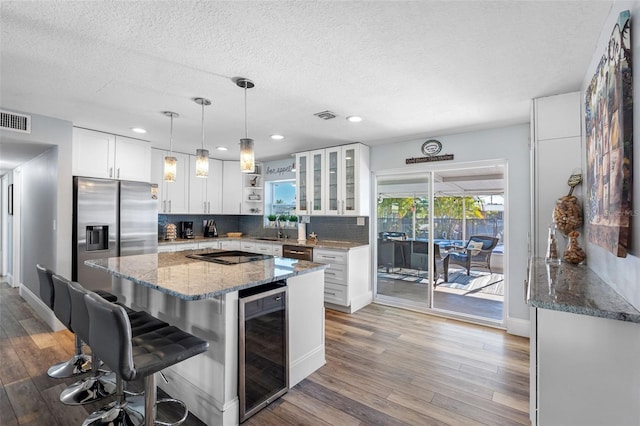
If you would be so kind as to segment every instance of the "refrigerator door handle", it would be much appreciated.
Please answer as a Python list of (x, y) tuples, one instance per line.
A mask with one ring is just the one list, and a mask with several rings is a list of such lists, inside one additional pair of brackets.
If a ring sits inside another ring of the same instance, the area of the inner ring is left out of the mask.
[(169, 200), (169, 211), (167, 212), (171, 213), (171, 200)]
[(120, 168), (117, 168), (117, 179), (121, 178), (120, 177)]
[(112, 178), (113, 176), (113, 167), (110, 167), (109, 170), (109, 178)]

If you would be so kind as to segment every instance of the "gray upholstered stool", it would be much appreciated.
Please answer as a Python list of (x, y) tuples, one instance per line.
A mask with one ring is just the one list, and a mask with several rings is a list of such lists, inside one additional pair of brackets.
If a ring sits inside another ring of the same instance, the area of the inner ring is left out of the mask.
[[(71, 315), (68, 291), (65, 288), (57, 299), (54, 286), (52, 279), (54, 272), (42, 265), (38, 264), (36, 266), (39, 279), (39, 286), (40, 298), (54, 313), (59, 320), (71, 331), (74, 332), (70, 327), (70, 319)], [(55, 378), (66, 378), (86, 373), (92, 369), (91, 357), (83, 353), (82, 347), (83, 343), (80, 337), (75, 334), (75, 354), (70, 360), (58, 363), (48, 369), (48, 376)], [(110, 293), (103, 291), (99, 291), (98, 294), (102, 297), (110, 301), (117, 301), (116, 297)]]
[[(77, 405), (95, 402), (116, 392), (116, 375), (112, 372), (104, 371), (99, 369), (99, 358), (93, 353), (93, 362), (92, 375), (69, 386), (60, 394), (60, 401), (68, 405)], [(69, 292), (71, 303), (71, 324), (76, 334), (87, 344), (91, 346), (89, 327), (89, 318), (84, 295), (92, 293), (76, 282), (72, 282), (58, 275), (53, 275), (52, 279), (56, 288), (66, 286)], [(168, 324), (155, 318), (148, 313), (126, 310), (132, 325), (132, 332), (134, 336), (168, 326)]]
[[(208, 342), (172, 326), (162, 328), (133, 337), (131, 324), (124, 308), (116, 304), (111, 303), (93, 294), (87, 294), (85, 298), (90, 320), (90, 336), (94, 353), (117, 374), (117, 400), (106, 407), (91, 414), (82, 425), (142, 425), (166, 424), (155, 420), (156, 403), (165, 402), (177, 402), (184, 408), (184, 417), (174, 424), (180, 424), (186, 419), (188, 412), (183, 402), (172, 399), (156, 401), (156, 389), (155, 374), (163, 369), (208, 350)], [(145, 414), (143, 418), (140, 413), (129, 409), (123, 390), (123, 381), (135, 380), (144, 377), (145, 385)]]

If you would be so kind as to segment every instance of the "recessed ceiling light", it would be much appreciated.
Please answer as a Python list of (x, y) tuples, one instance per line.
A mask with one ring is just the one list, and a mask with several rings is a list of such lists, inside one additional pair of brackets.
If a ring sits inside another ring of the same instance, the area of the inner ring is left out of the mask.
[(134, 127), (130, 129), (136, 133), (143, 134), (147, 133), (147, 130), (143, 128), (139, 127)]
[(228, 149), (228, 148), (223, 146), (220, 146), (216, 147), (217, 150), (222, 151), (227, 151)]
[(346, 119), (350, 122), (360, 122), (362, 121), (362, 117), (358, 116), (348, 116)]
[(284, 136), (279, 134), (274, 134), (270, 136), (271, 139), (276, 140), (280, 140), (284, 139)]

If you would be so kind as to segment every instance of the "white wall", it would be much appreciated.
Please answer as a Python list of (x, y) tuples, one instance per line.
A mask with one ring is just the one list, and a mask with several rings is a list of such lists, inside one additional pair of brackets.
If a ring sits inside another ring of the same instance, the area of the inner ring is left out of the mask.
[(12, 228), (13, 224), (13, 217), (8, 214), (8, 201), (7, 197), (8, 193), (8, 187), (12, 182), (12, 173), (8, 173), (2, 176), (1, 181), (2, 188), (0, 192), (2, 193), (2, 200), (0, 203), (2, 209), (0, 213), (2, 230), (1, 231), (2, 237), (1, 245), (4, 249), (2, 253), (0, 269), (0, 275), (6, 276), (9, 283), (11, 284), (13, 275), (12, 271), (13, 253), (12, 246), (13, 232)]
[(56, 267), (56, 233), (53, 225), (56, 218), (56, 211), (53, 207), (57, 205), (56, 197), (57, 193), (57, 147), (53, 147), (48, 151), (22, 165), (22, 192), (21, 202), (23, 206), (21, 220), (23, 225), (21, 250), (22, 271), (21, 275), (23, 283), (35, 294), (39, 295), (38, 279), (34, 264), (40, 263), (52, 269)]
[[(31, 114), (31, 134), (24, 134), (0, 129), (0, 138), (7, 141), (31, 144), (50, 145), (53, 149), (35, 159), (20, 166), (20, 181), (22, 192), (13, 196), (22, 201), (18, 211), (22, 212), (20, 229), (13, 229), (19, 236), (23, 250), (13, 249), (13, 257), (19, 256), (18, 263), (22, 281), (14, 284), (21, 284), (38, 295), (38, 283), (34, 264), (38, 262), (51, 263), (47, 265), (58, 273), (71, 277), (72, 213), (72, 187), (71, 164), (72, 123), (48, 117)], [(38, 243), (44, 237), (30, 230), (41, 215), (47, 216), (46, 232), (51, 234), (45, 237), (47, 241), (46, 246)], [(35, 258), (31, 255), (24, 259), (25, 250), (37, 248), (39, 253), (50, 252), (52, 257), (47, 259)], [(34, 193), (25, 193), (25, 189), (34, 191), (52, 202), (47, 207), (50, 213), (43, 211), (44, 207)], [(16, 111), (2, 105), (1, 109), (28, 114), (30, 112)], [(45, 190), (52, 191), (52, 194), (43, 194)]]
[[(603, 28), (590, 65), (586, 72), (581, 91), (585, 92), (595, 72), (598, 63), (607, 45), (613, 28), (621, 11), (630, 10), (632, 23), (631, 27), (632, 43), (632, 70), (634, 74), (633, 91), (634, 104), (633, 121), (634, 128), (633, 137), (633, 154), (634, 160), (633, 173), (635, 182), (633, 186), (633, 211), (631, 241), (631, 247), (626, 258), (619, 258), (602, 248), (592, 244), (586, 244), (587, 262), (590, 268), (636, 308), (640, 310), (640, 244), (640, 182), (640, 113), (640, 64), (640, 33), (639, 28), (640, 4), (636, 1), (617, 1), (613, 6)], [(584, 137), (582, 143), (583, 155), (587, 154)], [(586, 172), (586, 160), (583, 167)], [(584, 130), (584, 118), (582, 124)], [(585, 194), (583, 189), (583, 199)]]
[[(528, 334), (529, 311), (525, 299), (525, 287), (528, 253), (527, 241), (530, 226), (529, 151), (529, 124), (524, 124), (509, 127), (437, 137), (443, 145), (442, 154), (454, 154), (455, 160), (437, 163), (438, 168), (476, 161), (494, 161), (506, 162), (507, 177), (506, 186), (508, 193), (505, 209), (507, 213), (507, 229), (505, 240), (508, 253), (506, 257), (509, 263), (506, 275), (508, 304), (507, 321), (507, 330), (516, 334)], [(430, 163), (405, 165), (405, 158), (422, 157), (420, 149), (422, 144), (427, 138), (422, 139), (371, 147), (371, 171), (376, 172), (396, 169), (421, 171)]]

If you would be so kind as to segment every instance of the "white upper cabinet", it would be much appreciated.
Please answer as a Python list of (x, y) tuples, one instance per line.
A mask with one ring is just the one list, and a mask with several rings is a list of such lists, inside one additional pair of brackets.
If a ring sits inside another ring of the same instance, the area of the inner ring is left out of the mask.
[(222, 172), (222, 213), (229, 214), (239, 214), (242, 212), (243, 184), (243, 178), (240, 169), (240, 161), (223, 161)]
[(114, 169), (114, 174), (116, 179), (133, 181), (149, 182), (151, 177), (150, 171), (151, 161), (151, 147), (150, 143), (144, 141), (118, 136), (116, 136), (116, 143)]
[(149, 182), (151, 178), (151, 146), (148, 142), (80, 128), (73, 128), (72, 161), (72, 173), (76, 176), (81, 176), (114, 179)]
[(324, 190), (326, 181), (325, 160), (325, 149), (296, 154), (296, 179), (298, 191), (297, 198), (297, 206), (296, 210), (298, 215), (321, 215), (325, 214), (326, 195)]
[(222, 161), (214, 159), (209, 159), (209, 173), (207, 178), (195, 177), (195, 164), (198, 157), (189, 155), (190, 166), (189, 203), (189, 212), (192, 214), (213, 214), (222, 212)]
[(163, 180), (164, 166), (164, 157), (168, 155), (168, 151), (152, 149), (152, 177), (151, 182), (158, 185), (158, 213), (171, 213), (180, 214), (189, 213), (189, 168), (189, 156), (185, 154), (173, 152), (172, 154), (177, 160), (177, 168), (175, 182), (167, 182)]
[(369, 215), (370, 209), (369, 204), (370, 200), (369, 151), (368, 146), (361, 144), (353, 144), (315, 151), (296, 154), (296, 179), (298, 187), (298, 193), (297, 214), (358, 216), (363, 215)]
[(326, 195), (327, 200), (325, 211), (326, 215), (361, 216), (370, 214), (369, 202), (370, 198), (369, 191), (369, 150), (367, 146), (360, 144), (345, 145), (326, 149), (327, 174)]

